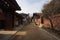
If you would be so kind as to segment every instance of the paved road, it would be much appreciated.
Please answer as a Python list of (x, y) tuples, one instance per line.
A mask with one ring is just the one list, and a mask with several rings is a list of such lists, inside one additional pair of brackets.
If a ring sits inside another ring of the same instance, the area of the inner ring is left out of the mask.
[(59, 40), (59, 39), (51, 35), (45, 31), (43, 31), (45, 30), (36, 26), (35, 27), (33, 23), (29, 25), (28, 25), (18, 32), (14, 38), (11, 40)]

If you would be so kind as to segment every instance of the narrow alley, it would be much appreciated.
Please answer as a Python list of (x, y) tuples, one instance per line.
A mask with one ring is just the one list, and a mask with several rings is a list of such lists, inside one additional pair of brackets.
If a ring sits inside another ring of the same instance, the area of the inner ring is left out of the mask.
[(60, 40), (60, 0), (0, 0), (0, 40)]
[(23, 29), (16, 33), (16, 36), (10, 40), (60, 40), (59, 38), (57, 38), (45, 31), (43, 31), (45, 30), (36, 26), (34, 26), (34, 23), (31, 23), (31, 24), (24, 27)]

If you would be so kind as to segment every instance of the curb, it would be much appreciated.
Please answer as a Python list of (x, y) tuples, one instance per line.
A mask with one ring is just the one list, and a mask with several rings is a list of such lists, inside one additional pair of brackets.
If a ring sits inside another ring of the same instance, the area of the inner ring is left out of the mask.
[(59, 38), (54, 35), (50, 33), (44, 29), (40, 29), (43, 30), (45, 32), (58, 40), (60, 40), (60, 38)]

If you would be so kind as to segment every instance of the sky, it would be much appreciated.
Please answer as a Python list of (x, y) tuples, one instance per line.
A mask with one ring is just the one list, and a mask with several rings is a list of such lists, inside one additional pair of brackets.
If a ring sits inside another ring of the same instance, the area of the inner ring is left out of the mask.
[(31, 14), (37, 12), (41, 13), (44, 5), (49, 3), (51, 0), (16, 0), (18, 4), (21, 8), (23, 10), (19, 11), (16, 12), (20, 13), (30, 13)]

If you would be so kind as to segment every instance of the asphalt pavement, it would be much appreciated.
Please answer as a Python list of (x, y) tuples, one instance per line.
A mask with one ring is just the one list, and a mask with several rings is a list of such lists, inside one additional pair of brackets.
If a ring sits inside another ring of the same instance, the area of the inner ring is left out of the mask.
[(59, 38), (51, 34), (45, 30), (41, 28), (37, 27), (39, 26), (34, 25), (34, 23), (32, 23), (26, 26), (21, 30), (15, 34), (16, 36), (12, 39), (10, 40), (60, 40)]

